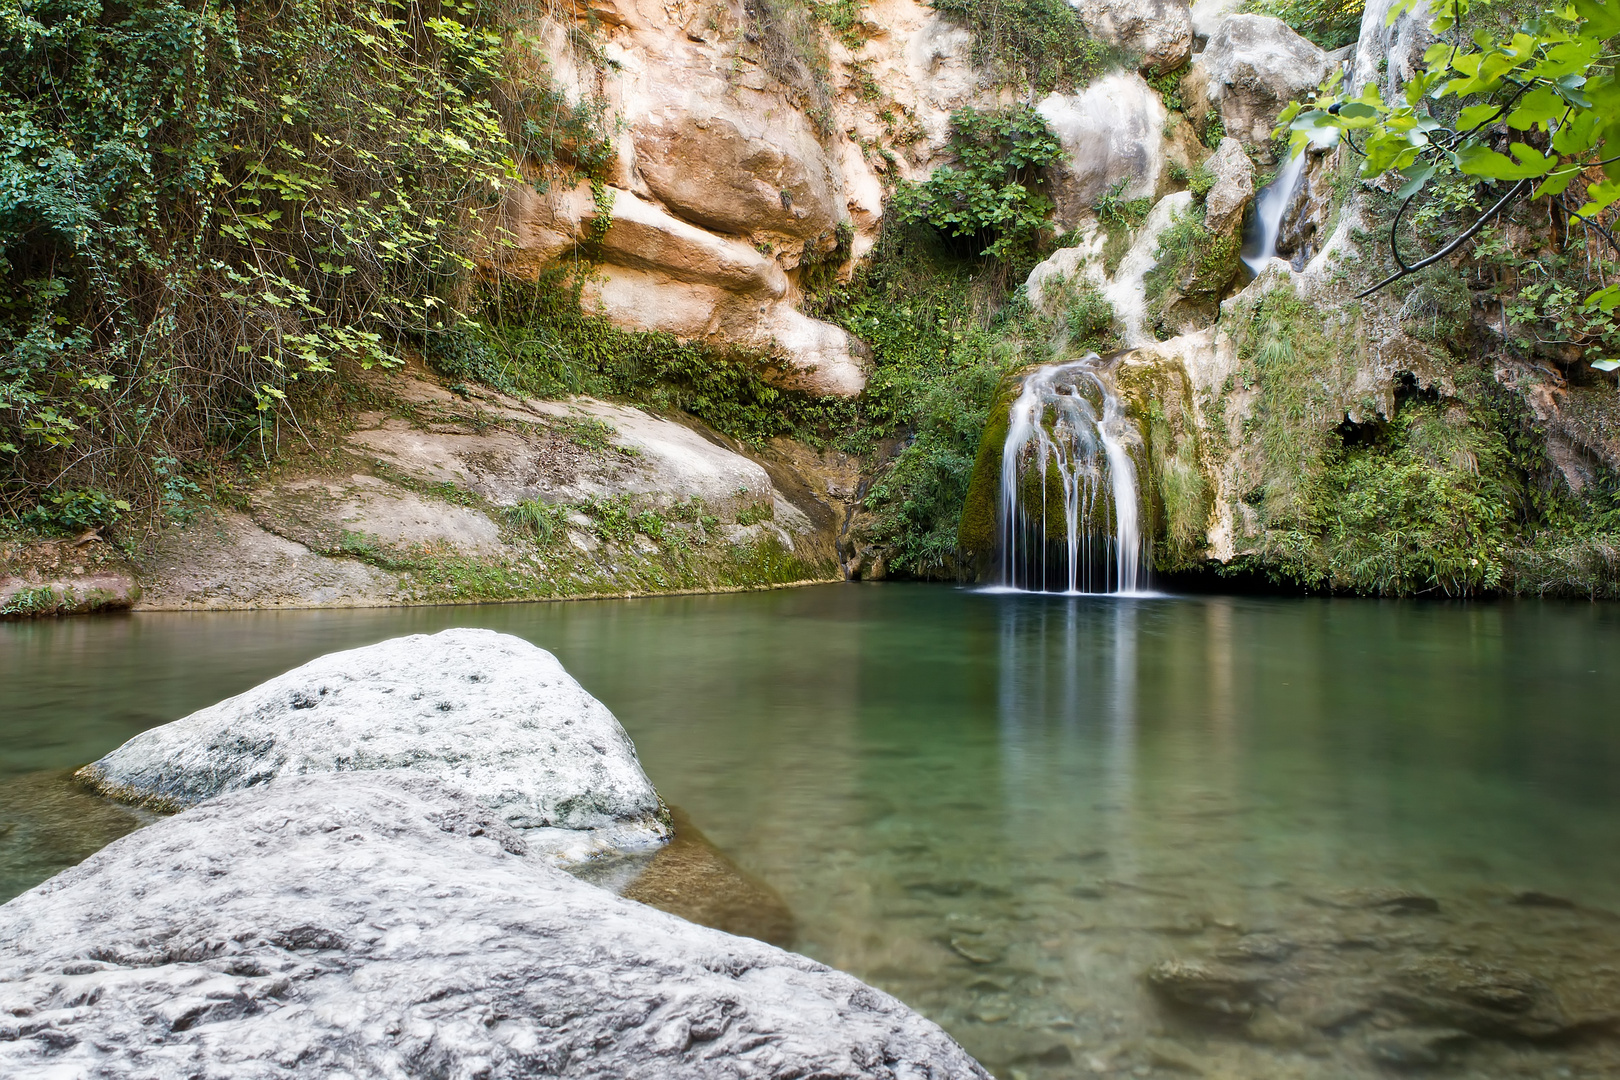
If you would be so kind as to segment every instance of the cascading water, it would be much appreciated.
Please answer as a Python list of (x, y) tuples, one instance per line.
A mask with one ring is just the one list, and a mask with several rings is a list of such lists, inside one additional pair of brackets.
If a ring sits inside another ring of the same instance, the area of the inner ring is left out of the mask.
[[(1263, 189), (1255, 199), (1253, 225), (1247, 249), (1241, 258), (1257, 276), (1277, 253), (1277, 244), (1283, 220), (1298, 194), (1309, 158), (1309, 150), (1303, 149), (1289, 158), (1272, 183)], [(1331, 146), (1338, 138), (1337, 128), (1312, 134), (1310, 146), (1317, 148)]]
[(1077, 360), (1043, 366), (1027, 376), (1011, 410), (1003, 453), (998, 524), (1000, 585), (1017, 590), (1128, 594), (1146, 591), (1148, 560), (1141, 524), (1136, 468), (1131, 450), (1141, 445), (1140, 433), (1126, 414), (1106, 364), (1094, 353)]
[(1295, 196), (1307, 162), (1308, 154), (1303, 150), (1290, 158), (1279, 172), (1275, 181), (1260, 192), (1255, 201), (1255, 234), (1252, 251), (1243, 255), (1243, 261), (1257, 275), (1276, 254), (1276, 246), (1282, 221)]

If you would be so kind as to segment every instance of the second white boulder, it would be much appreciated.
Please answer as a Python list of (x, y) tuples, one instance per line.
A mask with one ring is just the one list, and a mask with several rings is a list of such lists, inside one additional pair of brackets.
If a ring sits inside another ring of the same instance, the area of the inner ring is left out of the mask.
[(567, 862), (598, 854), (657, 846), (669, 838), (667, 817), (626, 733), (609, 710), (581, 687), (551, 654), (517, 637), (479, 629), (451, 629), (435, 635), (414, 635), (324, 656), (234, 697), (137, 736), (79, 773), (81, 779), (103, 794), (160, 810), (182, 809), (224, 792), (253, 787), (286, 776), (362, 770), (399, 770), (436, 779), (463, 791), (527, 834), (532, 844)]

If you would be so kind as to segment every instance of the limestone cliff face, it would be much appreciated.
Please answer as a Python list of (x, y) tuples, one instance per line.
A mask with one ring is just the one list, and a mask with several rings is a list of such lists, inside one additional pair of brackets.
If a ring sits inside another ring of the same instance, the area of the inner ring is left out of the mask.
[[(775, 382), (820, 395), (855, 397), (865, 386), (864, 345), (843, 330), (800, 314), (799, 280), (806, 266), (834, 259), (844, 275), (873, 248), (882, 226), (887, 181), (923, 179), (943, 160), (953, 109), (1012, 103), (1016, 97), (973, 66), (973, 34), (917, 0), (876, 0), (863, 6), (858, 34), (842, 39), (818, 24), (783, 29), (741, 1), (594, 0), (574, 13), (592, 26), (593, 56), (582, 55), (570, 26), (551, 18), (538, 28), (553, 58), (551, 73), (570, 100), (595, 99), (606, 104), (605, 125), (615, 133), (606, 197), (594, 197), (588, 186), (553, 185), (541, 177), (508, 193), (500, 221), (509, 245), (492, 256), (500, 271), (531, 278), (572, 255), (586, 236), (600, 237), (599, 257), (583, 292), (586, 306), (626, 328), (658, 331), (770, 358)], [(1182, 139), (1165, 140), (1166, 110), (1158, 94), (1135, 73), (1119, 73), (1075, 95), (1051, 94), (1040, 107), (1071, 156), (1054, 178), (1062, 228), (1080, 224), (1099, 195), (1124, 180), (1130, 198), (1161, 194), (1167, 167), (1191, 164)], [(1192, 38), (1189, 8), (1182, 0), (1088, 0), (1081, 13), (1095, 37), (1141, 59), (1147, 72), (1174, 70), (1189, 58)], [(812, 56), (792, 39), (807, 32), (818, 40)], [(606, 207), (611, 220), (604, 232), (595, 219)]]
[[(560, 187), (539, 182), (510, 192), (501, 219), (512, 246), (495, 257), (501, 271), (531, 278), (571, 254), (594, 227), (600, 238), (600, 263), (585, 282), (584, 304), (626, 328), (657, 331), (768, 357), (777, 383), (821, 395), (853, 397), (864, 388), (863, 346), (845, 331), (799, 313), (797, 280), (806, 265), (831, 259), (847, 264), (870, 250), (882, 225), (885, 171), (924, 178), (945, 144), (950, 110), (982, 98), (979, 75), (969, 65), (972, 37), (915, 0), (883, 0), (866, 8), (862, 47), (853, 51), (818, 28), (832, 70), (812, 73), (781, 33), (738, 3), (659, 3), (652, 0), (601, 0), (589, 9), (602, 62), (581, 56), (561, 23), (544, 24), (556, 76), (570, 98), (594, 97), (607, 103), (606, 125), (617, 132), (606, 199), (595, 199), (588, 186)], [(595, 223), (603, 202), (611, 220), (604, 233)]]

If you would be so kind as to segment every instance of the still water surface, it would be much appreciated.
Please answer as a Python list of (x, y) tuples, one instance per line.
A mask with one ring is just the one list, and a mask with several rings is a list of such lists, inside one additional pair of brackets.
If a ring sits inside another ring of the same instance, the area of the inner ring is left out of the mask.
[[(467, 624), (518, 634), (551, 651), (624, 722), (655, 785), (737, 862), (780, 892), (798, 919), (797, 949), (887, 989), (941, 1023), (1003, 1077), (1205, 1074), (1251, 1077), (1359, 1077), (1433, 1059), (1472, 1076), (1617, 1076), (1620, 1064), (1603, 1019), (1620, 1008), (1620, 851), (1620, 607), (1545, 603), (1459, 605), (1208, 597), (1132, 600), (984, 594), (944, 587), (883, 584), (651, 600), (367, 611), (162, 614), (0, 625), (0, 899), (16, 894), (129, 828), (125, 816), (63, 786), (60, 772), (97, 757), (137, 732), (226, 697), (325, 652)], [(1531, 988), (1516, 1021), (1463, 1000), (1480, 978)], [(1163, 979), (1155, 992), (1145, 975), (1170, 958), (1200, 962), (1216, 983)], [(1525, 1042), (1522, 1017), (1535, 1013), (1560, 1031), (1555, 1045)]]

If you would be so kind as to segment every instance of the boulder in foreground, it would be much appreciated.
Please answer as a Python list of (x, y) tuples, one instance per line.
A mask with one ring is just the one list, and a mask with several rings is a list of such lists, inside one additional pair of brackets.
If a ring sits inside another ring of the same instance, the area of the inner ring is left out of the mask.
[(297, 777), (219, 798), (128, 836), (0, 909), (0, 1075), (16, 1078), (79, 1075), (226, 1078), (465, 1076), (508, 1078), (557, 1075), (604, 1080), (766, 1077), (987, 1079), (988, 1075), (940, 1029), (887, 995), (804, 957), (688, 923), (593, 887), (527, 853), (526, 837), (471, 798), (408, 772)]
[(139, 735), (78, 773), (81, 780), (103, 794), (160, 811), (184, 810), (216, 795), (302, 774), (393, 769), (443, 780), (489, 807), (505, 824), (529, 831), (528, 844), (569, 862), (605, 852), (654, 848), (669, 838), (668, 816), (640, 766), (632, 742), (609, 710), (581, 687), (551, 654), (517, 637), (480, 629), (450, 629), (435, 635), (414, 635), (320, 657), (234, 697)]

